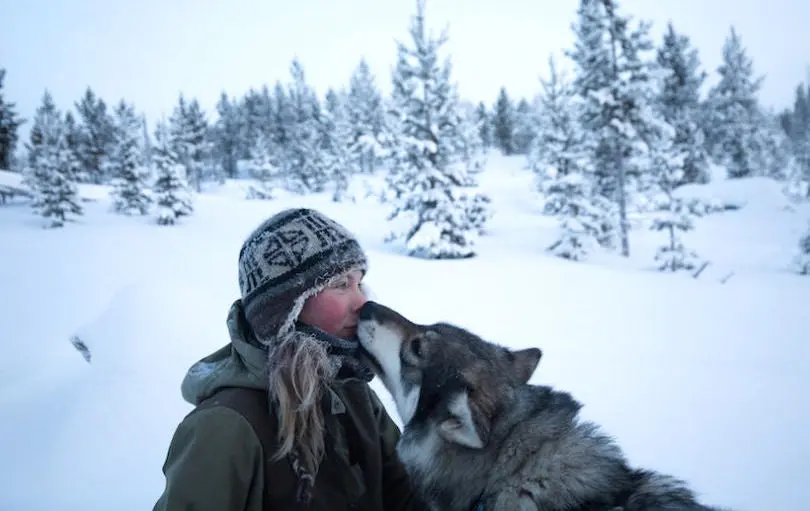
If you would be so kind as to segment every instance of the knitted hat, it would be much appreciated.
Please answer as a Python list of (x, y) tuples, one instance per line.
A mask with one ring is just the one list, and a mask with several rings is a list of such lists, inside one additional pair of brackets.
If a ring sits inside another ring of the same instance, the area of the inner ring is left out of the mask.
[(323, 289), (331, 280), (348, 271), (358, 269), (365, 272), (367, 267), (367, 259), (357, 240), (346, 228), (317, 211), (304, 208), (284, 210), (267, 219), (248, 236), (240, 251), (238, 265), (238, 277), (245, 317), (258, 339), (265, 343), (288, 333), (293, 327), (306, 299)]

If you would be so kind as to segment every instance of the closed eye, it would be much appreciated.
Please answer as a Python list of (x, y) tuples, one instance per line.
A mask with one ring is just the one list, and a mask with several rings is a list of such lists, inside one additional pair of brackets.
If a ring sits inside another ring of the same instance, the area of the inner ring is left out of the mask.
[(349, 286), (349, 282), (348, 278), (341, 278), (341, 279), (334, 283), (331, 287), (335, 289), (347, 289)]
[(410, 348), (411, 352), (414, 356), (418, 358), (422, 358), (423, 354), (423, 346), (421, 337), (416, 337), (411, 340), (410, 344)]

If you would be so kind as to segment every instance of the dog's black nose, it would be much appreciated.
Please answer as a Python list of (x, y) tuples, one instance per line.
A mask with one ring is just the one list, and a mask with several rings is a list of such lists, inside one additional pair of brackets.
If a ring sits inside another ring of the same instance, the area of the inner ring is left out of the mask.
[(374, 312), (377, 307), (376, 303), (372, 301), (367, 301), (361, 307), (358, 312), (358, 320), (371, 320), (374, 316)]

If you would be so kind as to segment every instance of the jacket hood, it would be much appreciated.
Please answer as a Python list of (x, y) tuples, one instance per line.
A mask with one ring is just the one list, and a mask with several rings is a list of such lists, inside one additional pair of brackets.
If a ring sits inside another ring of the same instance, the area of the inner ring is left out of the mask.
[(226, 322), (230, 338), (230, 342), (222, 348), (194, 363), (187, 372), (181, 384), (181, 392), (184, 400), (195, 406), (223, 387), (240, 387), (256, 389), (267, 389), (266, 373), (267, 359), (267, 351), (249, 342), (247, 325), (240, 298), (231, 305)]

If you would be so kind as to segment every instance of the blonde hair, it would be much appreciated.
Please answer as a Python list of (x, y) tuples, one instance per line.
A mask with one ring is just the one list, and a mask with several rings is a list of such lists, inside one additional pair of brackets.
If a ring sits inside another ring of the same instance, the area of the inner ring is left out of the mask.
[(278, 450), (273, 456), (274, 461), (284, 458), (295, 449), (304, 468), (312, 475), (316, 474), (324, 453), (324, 421), (323, 410), (320, 405), (327, 381), (332, 375), (332, 364), (325, 346), (313, 337), (306, 335), (297, 335), (287, 339), (274, 350), (273, 359), (269, 367), (269, 393), (276, 398), (278, 421)]
[[(277, 435), (279, 446), (271, 460), (277, 461), (292, 453), (296, 455), (306, 471), (314, 478), (322, 461), (325, 449), (324, 434), (324, 415), (321, 402), (328, 383), (334, 376), (339, 368), (339, 362), (330, 356), (325, 345), (314, 337), (294, 330), (293, 324), (298, 317), (306, 300), (331, 285), (349, 272), (345, 272), (318, 284), (296, 300), (289, 316), (280, 330), (282, 336), (268, 354), (268, 395), (275, 397), (278, 428)], [(371, 298), (371, 292), (366, 284), (361, 284), (361, 291), (366, 298)]]

